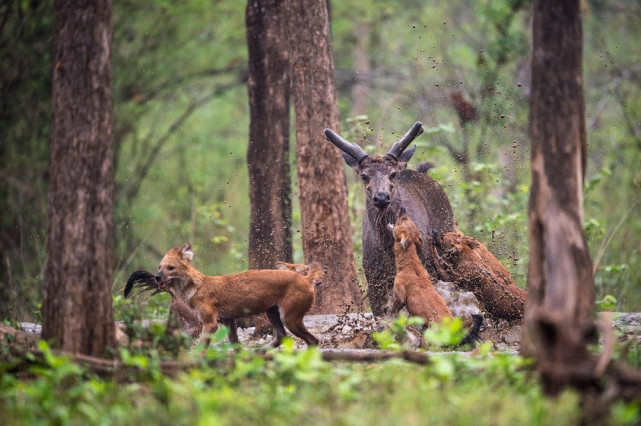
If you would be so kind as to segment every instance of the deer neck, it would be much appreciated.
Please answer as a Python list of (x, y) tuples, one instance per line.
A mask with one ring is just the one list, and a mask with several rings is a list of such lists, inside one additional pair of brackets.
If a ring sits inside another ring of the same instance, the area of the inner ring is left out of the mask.
[(393, 248), (394, 240), (393, 233), (388, 230), (387, 225), (396, 223), (400, 209), (400, 202), (396, 199), (392, 200), (389, 206), (384, 210), (380, 210), (374, 206), (372, 201), (368, 199), (366, 203), (367, 218), (370, 223), (371, 227), (374, 231), (378, 243), (385, 247)]

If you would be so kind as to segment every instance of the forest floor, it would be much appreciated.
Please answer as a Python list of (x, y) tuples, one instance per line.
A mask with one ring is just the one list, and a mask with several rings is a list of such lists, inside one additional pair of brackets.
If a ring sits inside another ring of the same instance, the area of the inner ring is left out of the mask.
[[(324, 349), (377, 349), (377, 345), (372, 336), (372, 332), (381, 331), (389, 327), (392, 317), (375, 318), (371, 313), (352, 313), (340, 315), (306, 315), (304, 322), (309, 331), (320, 339), (319, 348)], [(519, 351), (520, 322), (513, 322), (485, 320), (480, 336), (482, 341), (492, 341), (495, 349), (502, 351)], [(253, 326), (244, 329), (239, 328), (238, 332), (241, 343), (247, 346), (260, 346), (268, 344), (272, 340), (272, 335), (262, 336), (255, 336)], [(418, 344), (419, 329), (408, 328), (408, 343), (413, 347)], [(296, 346), (305, 347), (304, 341), (296, 338)]]
[[(377, 345), (371, 335), (376, 331), (381, 331), (390, 326), (391, 318), (376, 318), (370, 313), (353, 313), (341, 315), (306, 315), (304, 322), (311, 333), (320, 338), (320, 349), (376, 349)], [(480, 334), (481, 341), (491, 341), (494, 350), (505, 352), (519, 352), (522, 321), (509, 321), (486, 318)], [(641, 342), (641, 313), (615, 313), (612, 323), (620, 345), (632, 341)], [(239, 339), (244, 346), (250, 347), (267, 345), (273, 339), (272, 335), (255, 336), (254, 327), (238, 328)], [(409, 342), (413, 347), (418, 340), (419, 332), (410, 330), (408, 337)], [(306, 346), (300, 339), (296, 339), (296, 345), (301, 348)]]
[[(361, 349), (368, 350), (377, 349), (377, 345), (372, 337), (372, 333), (389, 327), (392, 317), (375, 318), (371, 313), (350, 313), (341, 315), (306, 315), (304, 322), (309, 331), (320, 339), (319, 348), (324, 349), (344, 349), (348, 350)], [(522, 323), (518, 321), (511, 322), (486, 318), (480, 333), (481, 341), (491, 341), (494, 350), (505, 352), (518, 352), (520, 348), (520, 335)], [(641, 343), (641, 313), (614, 313), (612, 323), (620, 346), (630, 342)], [(258, 347), (268, 345), (274, 337), (270, 335), (256, 335), (254, 327), (239, 328), (238, 333), (241, 343), (246, 347)], [(40, 325), (32, 323), (21, 323), (22, 330), (32, 338), (37, 338), (40, 331)], [(416, 346), (418, 339), (418, 330), (409, 329), (408, 334), (408, 342), (412, 347)], [(297, 347), (304, 348), (305, 344), (301, 339), (295, 339)], [(8, 330), (0, 330), (1, 333)]]

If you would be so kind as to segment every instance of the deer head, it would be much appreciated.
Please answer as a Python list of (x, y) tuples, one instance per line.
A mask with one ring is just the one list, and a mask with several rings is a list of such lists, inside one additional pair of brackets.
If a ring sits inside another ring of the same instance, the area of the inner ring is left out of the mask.
[(404, 169), (416, 150), (416, 145), (406, 150), (410, 143), (423, 132), (422, 122), (416, 122), (408, 132), (400, 138), (384, 156), (370, 156), (363, 151), (361, 147), (343, 138), (328, 128), (324, 132), (327, 140), (339, 148), (342, 152), (345, 162), (359, 174), (364, 186), (368, 204), (372, 203), (377, 209), (384, 210), (391, 204), (395, 194), (395, 181), (399, 172)]

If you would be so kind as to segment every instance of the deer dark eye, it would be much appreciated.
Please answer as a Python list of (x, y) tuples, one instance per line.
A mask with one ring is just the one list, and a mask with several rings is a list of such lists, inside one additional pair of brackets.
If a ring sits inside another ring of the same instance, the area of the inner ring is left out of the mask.
[(366, 183), (369, 182), (370, 177), (364, 174), (362, 174), (361, 177), (362, 181)]
[(173, 266), (169, 266), (168, 269), (170, 271), (172, 271), (176, 268)]
[(396, 172), (392, 172), (389, 176), (390, 179), (395, 179), (397, 177), (397, 173)]

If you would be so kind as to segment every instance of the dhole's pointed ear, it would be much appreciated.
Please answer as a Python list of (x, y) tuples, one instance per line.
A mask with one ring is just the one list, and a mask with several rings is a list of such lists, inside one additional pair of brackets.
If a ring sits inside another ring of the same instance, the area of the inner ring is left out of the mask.
[(181, 247), (179, 251), (179, 253), (182, 259), (185, 260), (191, 261), (193, 259), (194, 255), (193, 249), (190, 243), (186, 241)]

